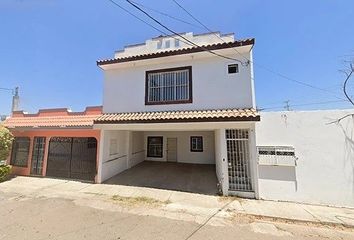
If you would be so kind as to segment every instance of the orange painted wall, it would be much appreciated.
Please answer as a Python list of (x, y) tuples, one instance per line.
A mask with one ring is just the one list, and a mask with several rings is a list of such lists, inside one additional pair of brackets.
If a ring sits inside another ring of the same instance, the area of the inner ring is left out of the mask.
[[(100, 143), (100, 130), (86, 129), (75, 129), (71, 130), (65, 129), (61, 130), (61, 129), (55, 130), (57, 129), (45, 130), (36, 130), (30, 129), (32, 130), (25, 130), (21, 131), (17, 130), (11, 130), (12, 134), (16, 137), (30, 137), (30, 146), (27, 164), (27, 167), (20, 167), (12, 166), (12, 173), (16, 175), (30, 175), (31, 164), (33, 147), (33, 141), (34, 137), (46, 137), (45, 152), (44, 151), (43, 169), (42, 176), (46, 176), (47, 159), (48, 155), (49, 142), (51, 137), (92, 137), (96, 138), (97, 142), (96, 170), (95, 183), (97, 180), (97, 171), (99, 155)], [(9, 165), (10, 163), (11, 153), (7, 161)]]

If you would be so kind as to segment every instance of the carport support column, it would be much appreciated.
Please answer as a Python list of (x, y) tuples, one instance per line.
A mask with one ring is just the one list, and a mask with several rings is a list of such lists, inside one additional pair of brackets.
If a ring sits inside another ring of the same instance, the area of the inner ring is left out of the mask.
[(99, 147), (98, 151), (99, 151), (98, 155), (97, 168), (97, 172), (96, 183), (102, 183), (102, 170), (103, 166), (104, 150), (104, 139), (106, 131), (105, 130), (101, 130), (100, 133)]
[(132, 131), (127, 131), (126, 138), (127, 146), (125, 147), (127, 147), (126, 151), (127, 155), (127, 168), (128, 170), (131, 166), (132, 152), (133, 137), (132, 139)]
[(225, 133), (226, 129), (218, 129), (216, 130), (215, 131), (215, 145), (216, 163), (217, 173), (218, 179), (221, 184), (221, 189), (223, 193), (223, 195), (227, 196), (228, 194), (228, 187), (229, 189), (228, 182), (228, 167), (227, 152), (226, 139), (226, 135)]
[(258, 150), (257, 152), (256, 138), (255, 125), (254, 123), (250, 129), (249, 134), (250, 162), (250, 166), (251, 174), (253, 189), (255, 194), (255, 198), (258, 199), (259, 199), (259, 186), (258, 179), (259, 181), (258, 166)]

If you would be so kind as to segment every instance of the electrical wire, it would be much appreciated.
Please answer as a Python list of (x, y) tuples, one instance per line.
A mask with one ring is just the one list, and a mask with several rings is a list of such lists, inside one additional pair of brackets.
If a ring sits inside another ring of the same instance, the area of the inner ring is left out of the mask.
[(169, 18), (183, 23), (191, 26), (197, 28), (202, 29), (204, 28), (197, 25), (184, 20), (173, 16), (164, 12), (158, 10), (142, 4), (135, 1), (131, 1), (134, 3), (137, 5), (138, 5), (146, 9), (154, 12), (164, 16), (169, 17)]
[[(184, 41), (173, 36), (170, 36), (176, 40), (180, 40), (188, 45), (198, 47), (203, 49), (203, 50), (220, 57), (231, 60), (236, 61), (244, 65), (245, 63), (237, 59), (228, 57), (214, 52), (202, 46), (198, 45), (174, 31), (169, 28), (153, 17), (145, 11), (131, 1), (129, 0), (124, 0), (127, 2), (135, 8), (147, 16), (152, 20), (165, 29), (177, 36), (185, 40), (186, 41)], [(249, 62), (255, 64), (255, 65), (264, 69), (280, 77), (307, 87), (322, 91), (328, 93), (329, 93), (338, 99), (342, 100), (346, 100), (345, 99), (337, 96), (337, 94), (331, 91), (321, 88), (312, 85), (304, 82), (293, 79), (266, 67), (256, 63), (252, 61), (237, 51), (239, 55), (246, 59)], [(136, 15), (132, 13), (128, 10), (112, 0), (107, 0), (109, 1), (132, 16), (136, 18), (142, 22), (153, 28), (159, 32), (165, 35), (169, 35), (167, 33), (161, 30), (149, 23), (145, 21)], [(202, 24), (202, 25), (206, 27), (206, 25)], [(200, 22), (199, 19), (198, 22)]]
[[(335, 100), (331, 101), (317, 102), (315, 102), (306, 103), (290, 105), (290, 107), (300, 107), (304, 106), (319, 105), (332, 103), (347, 102), (346, 100)], [(282, 109), (286, 107), (282, 106), (275, 106), (277, 107), (272, 107), (258, 108), (259, 111), (269, 110), (276, 109)]]
[[(252, 61), (242, 54), (235, 48), (231, 48), (233, 49), (240, 55), (244, 58), (246, 59), (246, 61), (250, 62), (257, 66), (262, 68), (280, 77), (299, 84), (318, 90), (329, 93), (339, 99), (345, 100), (343, 99), (345, 98), (338, 97), (337, 94), (331, 91), (326, 89), (320, 88), (316, 86), (300, 81), (297, 80), (286, 76), (286, 75), (279, 73), (273, 70)], [(185, 12), (193, 19), (206, 29), (208, 31), (212, 33), (218, 37), (220, 39), (225, 42), (219, 35), (214, 33), (211, 29), (204, 24), (198, 19), (190, 12), (185, 8), (176, 0), (172, 0), (173, 2)]]
[(142, 22), (158, 31), (166, 36), (169, 36), (186, 44), (190, 46), (197, 47), (202, 49), (217, 56), (227, 59), (239, 62), (243, 65), (243, 62), (237, 59), (231, 58), (214, 52), (202, 46), (200, 46), (187, 39), (181, 35), (171, 30), (162, 24), (157, 20), (155, 19), (143, 10), (130, 1), (126, 1), (129, 3), (134, 6), (139, 10), (141, 11), (150, 18), (159, 23), (160, 26), (162, 26), (170, 32), (180, 37), (187, 41), (184, 41), (172, 35), (169, 35), (165, 32), (157, 28), (151, 24), (145, 21), (139, 17), (120, 5), (116, 2), (112, 0), (107, 0), (116, 6), (123, 10), (132, 16), (136, 18)]
[[(243, 64), (243, 62), (237, 59), (225, 56), (217, 53), (202, 46), (200, 46), (186, 38), (180, 34), (174, 31), (165, 25), (160, 22), (160, 21), (153, 17), (148, 13), (144, 10), (142, 9), (131, 1), (130, 0), (126, 0), (126, 2), (127, 2), (135, 8), (140, 11), (152, 20), (165, 29), (173, 34), (178, 36), (194, 46), (202, 49), (214, 55), (230, 60), (236, 61), (242, 64)], [(114, 0), (109, 0), (112, 1)]]
[(147, 25), (151, 27), (159, 32), (164, 34), (167, 35), (167, 34), (168, 33), (164, 32), (153, 25), (145, 21), (136, 15), (131, 12), (127, 9), (123, 7), (114, 1), (112, 0), (107, 0), (109, 1), (116, 6), (130, 15), (134, 17)]
[(193, 19), (197, 22), (204, 28), (209, 32), (212, 33), (222, 41), (230, 46), (235, 52), (241, 56), (246, 59), (247, 62), (245, 63), (249, 63), (250, 60), (239, 52), (237, 49), (231, 46), (230, 42), (226, 42), (222, 37), (215, 33), (216, 32), (212, 30), (200, 21), (200, 20), (193, 16), (193, 14), (192, 14), (177, 1), (176, 0), (172, 0), (175, 4), (191, 17)]

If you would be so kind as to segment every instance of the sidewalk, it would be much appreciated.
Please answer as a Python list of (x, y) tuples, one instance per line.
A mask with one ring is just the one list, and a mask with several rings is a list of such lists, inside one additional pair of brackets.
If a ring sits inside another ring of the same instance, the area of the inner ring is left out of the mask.
[(16, 177), (8, 181), (0, 183), (0, 193), (11, 194), (24, 199), (29, 198), (61, 198), (73, 200), (76, 204), (81, 204), (96, 208), (105, 208), (114, 211), (122, 211), (122, 208), (110, 202), (115, 196), (130, 198), (153, 199), (162, 204), (157, 207), (144, 209), (138, 206), (133, 208), (123, 209), (136, 214), (140, 214), (164, 216), (169, 218), (191, 220), (202, 223), (213, 219), (214, 224), (224, 224), (231, 219), (235, 220), (235, 218), (242, 216), (252, 217), (259, 220), (278, 221), (319, 224), (341, 226), (354, 228), (354, 209), (323, 206), (283, 202), (243, 199), (231, 197), (222, 197), (157, 189), (117, 185), (97, 184), (84, 183), (73, 181), (45, 178), (23, 177)]

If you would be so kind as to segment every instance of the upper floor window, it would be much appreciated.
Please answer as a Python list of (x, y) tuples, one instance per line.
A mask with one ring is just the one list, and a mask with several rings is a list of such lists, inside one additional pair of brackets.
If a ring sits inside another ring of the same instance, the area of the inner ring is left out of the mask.
[(231, 74), (238, 73), (239, 71), (239, 69), (238, 64), (232, 64), (228, 65), (228, 73)]
[(12, 150), (11, 161), (11, 165), (16, 166), (22, 167), (26, 167), (28, 162), (28, 158), (30, 145), (30, 138), (28, 137), (15, 137), (14, 142), (13, 140)]
[(161, 104), (186, 103), (192, 103), (192, 68), (190, 65), (189, 67), (185, 67), (169, 69), (165, 69), (146, 72), (146, 90), (145, 103), (146, 105)]
[(162, 41), (161, 40), (157, 42), (157, 49), (161, 49), (162, 47)]
[(170, 40), (166, 40), (165, 44), (165, 48), (170, 48)]
[(175, 46), (176, 48), (180, 47), (180, 40), (179, 39), (175, 39)]

